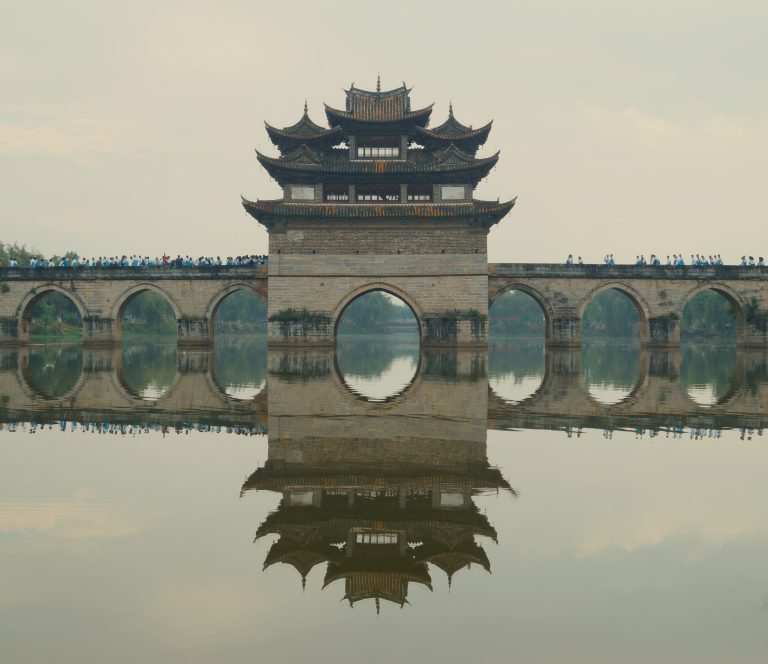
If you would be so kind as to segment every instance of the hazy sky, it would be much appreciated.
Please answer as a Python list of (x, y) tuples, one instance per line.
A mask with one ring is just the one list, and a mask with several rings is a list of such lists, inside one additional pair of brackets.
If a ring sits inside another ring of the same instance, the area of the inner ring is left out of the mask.
[(481, 155), (501, 149), (500, 164), (477, 191), (478, 198), (519, 198), (517, 208), (489, 235), (491, 261), (560, 261), (570, 252), (597, 261), (609, 250), (625, 261), (640, 253), (720, 253), (732, 261), (745, 252), (768, 255), (765, 238), (768, 161), (768, 2), (741, 0), (549, 1), (385, 2), (132, 1), (0, 1), (0, 240), (25, 242), (50, 253), (73, 249), (85, 254), (144, 253), (230, 254), (266, 251), (266, 232), (242, 210), (239, 196), (277, 198), (280, 189), (259, 166), (252, 149), (274, 152), (263, 129), (263, 120), (282, 127), (298, 120), (306, 96), (312, 119), (324, 123), (322, 102), (343, 106), (343, 86), (374, 87), (378, 71), (386, 89), (408, 82), (415, 107), (435, 102), (433, 125), (442, 122), (452, 99), (458, 120), (477, 126), (494, 118), (494, 129)]

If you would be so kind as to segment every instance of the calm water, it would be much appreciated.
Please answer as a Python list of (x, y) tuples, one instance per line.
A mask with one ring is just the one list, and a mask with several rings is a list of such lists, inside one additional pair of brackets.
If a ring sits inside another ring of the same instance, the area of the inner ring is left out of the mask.
[(132, 344), (114, 352), (48, 345), (0, 354), (0, 662), (239, 662), (252, 659), (283, 662), (468, 662), (768, 662), (768, 441), (763, 433), (768, 403), (768, 354), (714, 346), (687, 346), (676, 352), (646, 352), (630, 345), (592, 344), (577, 352), (546, 352), (540, 344), (496, 339), (488, 353), (419, 352), (418, 344), (402, 337), (345, 341), (337, 351), (269, 351), (259, 341), (225, 340), (210, 351), (178, 351), (174, 345)]

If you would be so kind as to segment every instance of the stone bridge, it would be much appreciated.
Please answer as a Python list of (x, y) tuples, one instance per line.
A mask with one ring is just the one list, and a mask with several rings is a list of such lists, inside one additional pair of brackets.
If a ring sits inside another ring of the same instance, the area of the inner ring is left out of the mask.
[[(610, 288), (627, 295), (639, 313), (641, 343), (651, 346), (677, 346), (680, 342), (680, 319), (687, 302), (707, 289), (721, 294), (732, 306), (737, 322), (737, 342), (744, 346), (768, 347), (768, 269), (730, 266), (676, 267), (539, 264), (489, 264), (487, 276), (488, 299), (481, 293), (470, 303), (455, 276), (432, 272), (422, 275), (419, 288), (410, 288), (410, 281), (380, 262), (376, 270), (343, 282), (348, 288), (327, 289), (329, 274), (292, 280), (279, 271), (277, 259), (270, 277), (266, 267), (145, 268), (90, 268), (4, 269), (0, 274), (0, 343), (22, 344), (28, 341), (30, 316), (34, 304), (49, 292), (58, 292), (71, 299), (82, 316), (84, 343), (110, 345), (121, 341), (121, 320), (127, 304), (141, 292), (152, 291), (164, 297), (175, 312), (179, 345), (208, 345), (213, 339), (213, 318), (221, 302), (236, 290), (249, 290), (270, 304), (269, 342), (276, 345), (335, 345), (337, 325), (349, 303), (371, 291), (384, 291), (401, 298), (414, 313), (425, 345), (485, 346), (487, 339), (486, 321), (489, 308), (498, 297), (511, 290), (526, 292), (540, 305), (546, 322), (546, 340), (550, 346), (577, 346), (581, 343), (583, 311), (596, 296)], [(452, 336), (445, 330), (437, 334), (438, 323), (423, 312), (432, 309), (431, 294), (448, 288), (462, 308), (472, 314), (461, 323), (470, 331)], [(295, 287), (293, 313), (309, 312), (307, 321), (281, 320), (282, 311), (275, 313), (268, 295), (271, 280), (273, 290)], [(325, 314), (319, 333), (312, 313), (320, 301)], [(413, 270), (430, 271), (414, 263)]]
[(132, 299), (141, 293), (151, 291), (160, 295), (169, 303), (177, 320), (178, 340), (179, 345), (208, 345), (213, 340), (213, 322), (217, 309), (226, 297), (239, 290), (249, 290), (267, 302), (267, 271), (265, 266), (154, 268), (21, 268), (0, 270), (0, 344), (25, 344), (29, 339), (30, 315), (36, 302), (49, 293), (60, 293), (72, 301), (80, 314), (83, 326), (83, 343), (89, 345), (112, 345), (120, 342), (122, 337), (122, 319), (126, 308)]
[(606, 290), (615, 289), (627, 296), (637, 309), (640, 319), (640, 336), (642, 344), (652, 346), (675, 346), (680, 344), (680, 320), (687, 303), (698, 294), (708, 290), (719, 293), (730, 303), (737, 320), (737, 343), (746, 346), (768, 346), (768, 271), (764, 268), (728, 266), (693, 266), (671, 267), (665, 266), (514, 264), (490, 264), (488, 282), (491, 305), (500, 295), (512, 290), (525, 292), (539, 304), (545, 317), (547, 344), (553, 346), (577, 346), (581, 344), (583, 315), (586, 308), (595, 297)]
[(382, 402), (370, 401), (353, 392), (339, 372), (332, 349), (269, 350), (267, 384), (254, 398), (245, 400), (230, 396), (216, 378), (210, 350), (179, 350), (176, 375), (170, 387), (158, 398), (147, 399), (131, 390), (122, 374), (121, 355), (118, 349), (86, 348), (81, 375), (71, 389), (59, 397), (46, 396), (37, 387), (29, 371), (29, 351), (25, 348), (0, 351), (0, 422), (53, 422), (61, 420), (87, 422), (180, 424), (184, 423), (269, 428), (270, 440), (276, 441), (305, 439), (346, 440), (351, 448), (365, 440), (367, 445), (400, 445), (417, 439), (435, 446), (484, 441), (486, 429), (648, 428), (683, 426), (716, 429), (749, 427), (759, 429), (768, 425), (768, 354), (764, 351), (744, 351), (737, 354), (736, 369), (729, 390), (713, 405), (696, 404), (680, 381), (680, 353), (676, 350), (648, 350), (642, 353), (638, 380), (628, 396), (614, 404), (603, 404), (592, 395), (581, 374), (581, 353), (573, 350), (548, 351), (541, 386), (527, 398), (514, 403), (507, 402), (489, 387), (485, 352), (423, 352), (415, 379), (401, 392)]

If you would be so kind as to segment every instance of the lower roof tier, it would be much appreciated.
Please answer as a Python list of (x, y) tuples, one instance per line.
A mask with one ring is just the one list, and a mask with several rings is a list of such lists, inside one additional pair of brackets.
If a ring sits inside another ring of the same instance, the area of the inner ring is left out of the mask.
[(364, 219), (368, 220), (385, 219), (432, 220), (436, 219), (457, 220), (465, 220), (485, 228), (489, 228), (499, 222), (515, 206), (516, 198), (506, 202), (473, 200), (461, 203), (379, 203), (375, 204), (345, 203), (299, 203), (287, 202), (283, 199), (250, 201), (243, 197), (242, 204), (246, 211), (258, 221), (269, 228), (279, 221), (286, 219), (328, 221), (343, 219)]

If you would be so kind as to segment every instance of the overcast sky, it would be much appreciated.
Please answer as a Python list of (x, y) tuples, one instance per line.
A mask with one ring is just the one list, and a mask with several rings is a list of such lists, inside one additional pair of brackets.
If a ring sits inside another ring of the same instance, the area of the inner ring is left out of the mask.
[(433, 125), (442, 122), (452, 99), (458, 120), (477, 126), (494, 119), (494, 129), (480, 155), (502, 150), (499, 165), (477, 189), (478, 198), (519, 198), (515, 210), (489, 235), (490, 261), (561, 261), (570, 252), (596, 262), (608, 251), (627, 261), (639, 253), (721, 253), (730, 261), (745, 253), (766, 254), (768, 147), (768, 4), (763, 0), (525, 1), (484, 2), (306, 2), (212, 1), (0, 1), (0, 240), (23, 242), (50, 253), (71, 249), (90, 255), (137, 253), (237, 254), (266, 252), (266, 232), (241, 209), (240, 196), (276, 198), (280, 189), (257, 164), (254, 148), (274, 154), (262, 121), (284, 127), (298, 120), (306, 96), (312, 119), (324, 124), (323, 102), (343, 107), (343, 86), (373, 87), (380, 71), (384, 90), (408, 82), (415, 108), (435, 102)]

